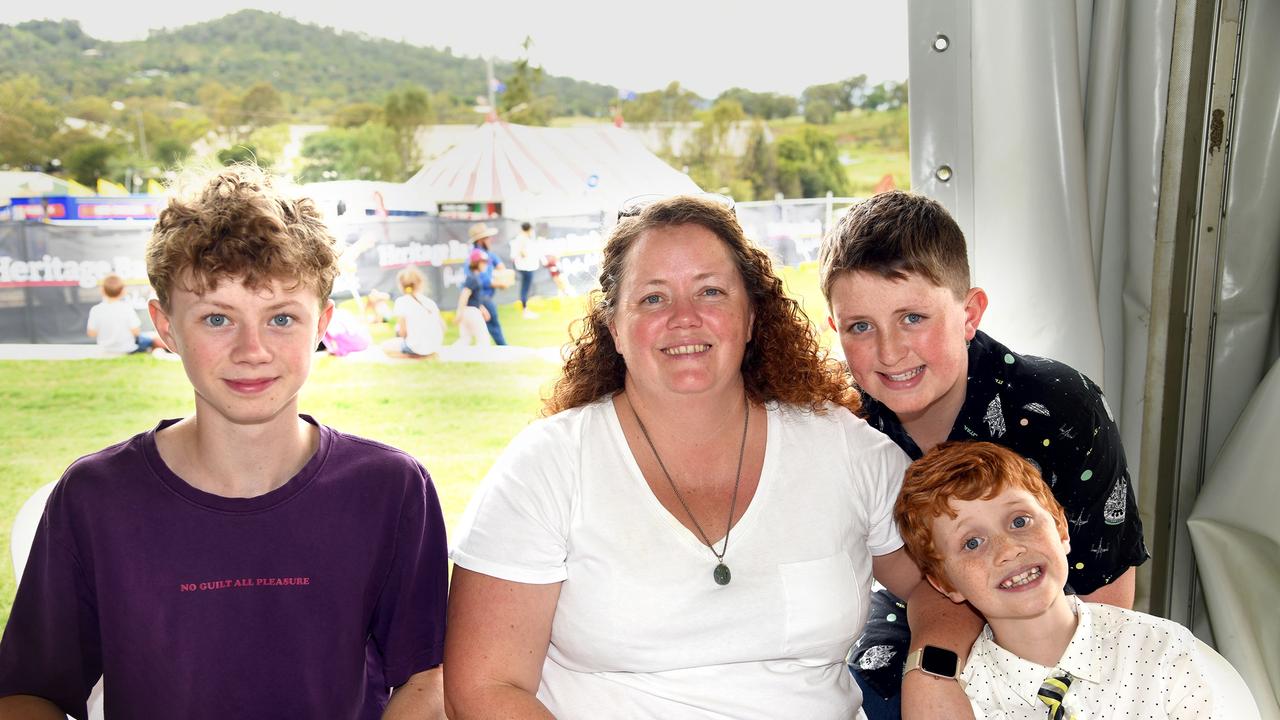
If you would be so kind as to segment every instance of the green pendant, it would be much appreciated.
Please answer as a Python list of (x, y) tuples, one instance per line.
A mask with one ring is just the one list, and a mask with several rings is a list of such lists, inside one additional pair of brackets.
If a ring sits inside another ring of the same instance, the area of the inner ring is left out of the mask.
[(724, 586), (729, 584), (731, 580), (731, 573), (728, 567), (722, 562), (715, 567), (713, 574), (713, 580), (719, 585)]

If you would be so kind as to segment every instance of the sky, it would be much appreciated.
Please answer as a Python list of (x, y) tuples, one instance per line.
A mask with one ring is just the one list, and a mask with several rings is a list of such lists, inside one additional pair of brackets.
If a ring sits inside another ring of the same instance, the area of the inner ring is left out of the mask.
[(0, 4), (0, 25), (35, 19), (75, 19), (87, 34), (102, 40), (143, 40), (150, 29), (171, 28), (209, 20), (249, 7), (273, 12), (305, 22), (438, 48), (451, 47), (455, 55), (519, 58), (526, 35), (532, 39), (531, 61), (548, 72), (640, 92), (663, 88), (673, 80), (707, 98), (732, 87), (797, 95), (806, 87), (865, 73), (871, 83), (907, 78), (906, 3), (893, 0), (790, 0), (775, 2), (707, 0), (634, 0), (625, 3), (602, 0), (491, 0), (487, 2), (418, 2), (409, 6), (390, 0), (358, 0), (341, 5), (313, 0), (268, 0), (252, 3), (235, 0), (214, 3), (144, 0), (70, 0), (44, 3), (6, 1)]

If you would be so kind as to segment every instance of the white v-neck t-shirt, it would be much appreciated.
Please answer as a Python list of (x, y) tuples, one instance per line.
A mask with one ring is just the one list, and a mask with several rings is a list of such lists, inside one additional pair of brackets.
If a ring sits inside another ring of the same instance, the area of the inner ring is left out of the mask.
[(502, 453), (466, 509), (451, 558), (469, 570), (512, 581), (539, 584), (562, 582), (538, 697), (557, 718), (856, 718), (862, 697), (845, 666), (845, 655), (862, 630), (868, 610), (872, 555), (887, 554), (903, 546), (891, 515), (908, 459), (890, 440), (844, 409), (833, 406), (823, 415), (769, 403), (765, 456), (757, 493), (732, 531), (725, 560), (733, 580), (723, 587), (712, 580), (716, 559), (710, 550), (661, 505), (646, 483), (627, 444), (610, 398), (531, 423)]

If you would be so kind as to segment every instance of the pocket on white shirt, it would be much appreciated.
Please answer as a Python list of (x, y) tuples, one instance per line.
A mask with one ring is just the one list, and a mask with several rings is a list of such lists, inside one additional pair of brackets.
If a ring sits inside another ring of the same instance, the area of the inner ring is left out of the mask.
[(843, 657), (865, 620), (865, 599), (861, 597), (852, 562), (844, 551), (827, 557), (808, 561), (779, 564), (779, 569), (785, 597), (786, 649), (791, 653), (827, 649), (832, 656)]

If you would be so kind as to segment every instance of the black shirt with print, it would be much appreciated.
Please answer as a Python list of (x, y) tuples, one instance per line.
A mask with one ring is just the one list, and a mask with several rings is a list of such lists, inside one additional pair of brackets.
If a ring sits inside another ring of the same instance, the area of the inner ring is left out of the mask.
[[(1088, 595), (1149, 558), (1118, 428), (1099, 387), (1083, 374), (1058, 361), (1017, 354), (979, 331), (969, 345), (966, 398), (947, 440), (989, 441), (1012, 449), (1034, 463), (1065, 510), (1071, 538), (1066, 592)], [(870, 617), (864, 634), (849, 656), (854, 671), (885, 698), (898, 694), (909, 636), (904, 603), (886, 591), (873, 594)], [(923, 454), (891, 409), (863, 393), (863, 415), (872, 426), (885, 433), (914, 460)]]

